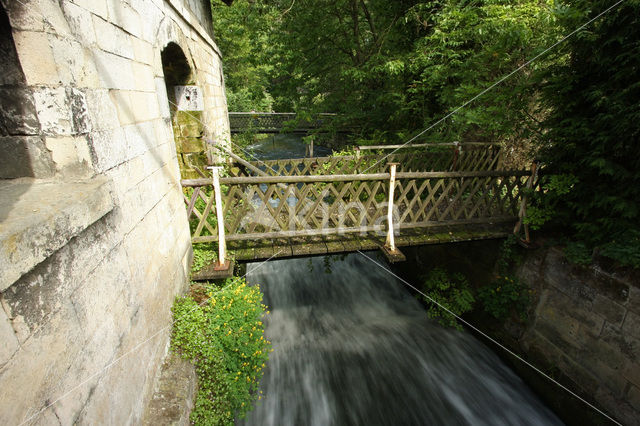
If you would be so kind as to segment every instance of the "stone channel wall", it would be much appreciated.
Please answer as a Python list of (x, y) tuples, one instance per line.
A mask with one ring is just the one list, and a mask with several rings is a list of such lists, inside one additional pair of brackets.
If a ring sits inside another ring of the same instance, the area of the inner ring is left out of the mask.
[(545, 359), (547, 364), (555, 366), (557, 373), (569, 380), (568, 385), (589, 400), (594, 402), (619, 421), (627, 425), (640, 424), (640, 284), (637, 279), (607, 273), (596, 267), (584, 268), (570, 264), (558, 248), (547, 250), (538, 250), (527, 255), (523, 264), (519, 267), (518, 276), (534, 289), (538, 296), (533, 322), (519, 339), (527, 354)]
[(191, 83), (202, 89), (204, 107), (200, 114), (205, 138), (219, 144), (230, 134), (219, 51), (212, 38), (210, 0), (2, 0), (0, 11), (3, 25), (0, 49), (6, 59), (0, 78), (0, 379), (0, 424), (138, 424), (169, 342), (172, 299), (186, 288), (192, 254), (189, 230), (179, 181), (180, 175), (167, 87), (171, 70), (161, 54), (170, 46), (183, 52)]

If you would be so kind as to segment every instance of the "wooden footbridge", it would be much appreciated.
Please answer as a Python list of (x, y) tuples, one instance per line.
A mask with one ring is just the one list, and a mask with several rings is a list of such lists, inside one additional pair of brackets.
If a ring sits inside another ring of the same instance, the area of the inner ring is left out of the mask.
[(182, 180), (193, 242), (219, 245), (221, 258), (229, 257), (224, 250), (228, 248), (236, 260), (251, 260), (385, 248), (392, 255), (399, 252), (396, 247), (505, 237), (512, 232), (514, 225), (522, 215), (528, 189), (534, 187), (534, 172), (519, 170), (503, 170), (500, 146), (488, 144), (446, 144), (390, 153), (360, 150), (355, 155), (249, 162), (231, 153), (232, 162), (224, 168), (213, 168), (212, 178)]

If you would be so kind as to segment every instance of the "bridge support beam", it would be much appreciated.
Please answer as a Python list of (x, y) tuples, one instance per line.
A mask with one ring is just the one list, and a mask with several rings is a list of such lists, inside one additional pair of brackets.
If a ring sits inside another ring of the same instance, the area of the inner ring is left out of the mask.
[(396, 169), (399, 163), (389, 163), (390, 169), (389, 197), (388, 204), (387, 221), (388, 219), (388, 230), (385, 244), (383, 247), (383, 251), (390, 263), (394, 263), (407, 260), (406, 258), (397, 248), (395, 243), (393, 215), (394, 205), (394, 193), (396, 177)]

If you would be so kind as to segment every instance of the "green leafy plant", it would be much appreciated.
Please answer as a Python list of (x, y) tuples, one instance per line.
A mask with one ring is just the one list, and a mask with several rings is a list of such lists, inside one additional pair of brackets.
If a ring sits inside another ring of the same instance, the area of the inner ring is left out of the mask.
[(263, 337), (264, 329), (262, 321), (266, 308), (261, 302), (262, 294), (258, 286), (248, 286), (243, 278), (234, 277), (226, 280), (224, 287), (219, 288), (212, 284), (206, 284), (201, 295), (204, 300), (199, 303), (192, 295), (176, 299), (173, 307), (174, 323), (171, 345), (184, 358), (189, 360), (195, 364), (198, 377), (198, 391), (194, 409), (191, 415), (191, 421), (196, 425), (232, 424), (236, 416), (242, 418), (258, 397), (258, 384), (267, 360), (270, 343)]
[(506, 274), (506, 271), (515, 263), (520, 262), (521, 256), (517, 242), (517, 238), (515, 235), (511, 235), (503, 241), (501, 246), (499, 256), (497, 262), (498, 269), (502, 274)]
[(563, 252), (568, 260), (575, 264), (585, 266), (591, 264), (592, 260), (592, 250), (590, 250), (584, 242), (580, 241), (572, 241), (568, 242), (564, 248)]
[(600, 252), (601, 255), (608, 257), (617, 261), (624, 266), (630, 266), (637, 269), (640, 269), (640, 230), (636, 229), (632, 229), (620, 234), (611, 241), (603, 246)]
[(455, 317), (471, 310), (475, 301), (467, 280), (462, 274), (456, 273), (450, 276), (445, 270), (438, 268), (434, 268), (429, 274), (424, 282), (423, 288), (428, 297), (423, 296), (423, 299), (432, 305), (428, 308), (427, 314), (431, 318), (438, 319), (439, 323), (443, 325), (461, 329), (461, 327), (457, 322)]
[(497, 319), (502, 320), (506, 319), (510, 315), (518, 315), (520, 319), (526, 320), (526, 311), (529, 304), (530, 289), (516, 278), (505, 276), (499, 276), (493, 282), (479, 289), (477, 296), (482, 303), (485, 311)]
[(192, 274), (193, 273), (200, 271), (203, 267), (211, 264), (217, 260), (217, 256), (215, 248), (212, 244), (194, 244), (193, 249), (193, 262), (191, 270)]

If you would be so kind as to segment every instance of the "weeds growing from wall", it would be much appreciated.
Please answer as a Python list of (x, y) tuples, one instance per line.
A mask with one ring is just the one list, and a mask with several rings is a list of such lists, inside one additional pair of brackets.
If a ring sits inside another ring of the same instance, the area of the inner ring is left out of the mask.
[[(475, 301), (470, 287), (465, 277), (461, 274), (457, 273), (449, 275), (446, 271), (440, 268), (434, 268), (425, 279), (423, 286), (424, 291), (429, 297), (422, 297), (425, 301), (431, 304), (427, 311), (427, 317), (437, 319), (441, 325), (450, 326), (461, 329), (454, 316), (448, 310), (458, 316), (471, 310)], [(447, 310), (440, 307), (441, 306), (445, 307)]]
[(174, 320), (171, 347), (195, 365), (198, 378), (198, 390), (194, 408), (191, 415), (191, 421), (197, 425), (233, 424), (235, 418), (243, 418), (258, 398), (260, 399), (258, 387), (271, 345), (264, 337), (263, 316), (268, 312), (262, 302), (262, 294), (258, 286), (248, 286), (244, 278), (234, 277), (226, 280), (221, 287), (208, 283), (204, 285), (204, 300), (200, 302), (190, 295), (176, 299), (173, 308)]
[(477, 296), (482, 303), (485, 312), (500, 320), (505, 320), (511, 315), (517, 315), (522, 320), (526, 320), (526, 314), (530, 300), (529, 298), (531, 290), (518, 279), (510, 276), (498, 276), (493, 282), (479, 289)]

